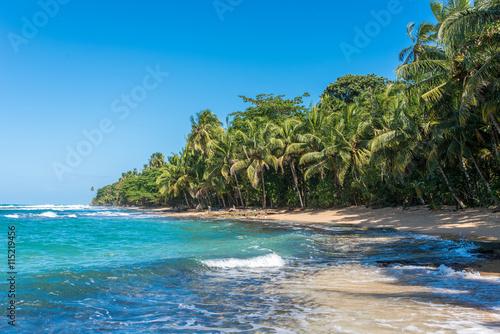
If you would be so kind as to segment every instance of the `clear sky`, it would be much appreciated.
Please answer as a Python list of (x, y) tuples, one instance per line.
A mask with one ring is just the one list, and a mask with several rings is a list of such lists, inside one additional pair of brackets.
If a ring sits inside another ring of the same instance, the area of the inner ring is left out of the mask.
[(253, 97), (261, 93), (285, 94), (288, 98), (309, 92), (315, 102), (329, 83), (344, 75), (375, 73), (393, 79), (400, 50), (411, 43), (406, 34), (406, 23), (434, 20), (427, 0), (278, 1), (240, 0), (167, 1), (23, 0), (3, 2), (0, 17), (0, 203), (35, 204), (88, 204), (93, 196), (91, 189), (115, 182), (123, 172), (142, 167), (152, 153), (160, 151), (167, 156), (183, 147), (190, 128), (189, 116), (204, 109), (211, 109), (223, 122), (229, 113), (246, 108), (238, 95)]

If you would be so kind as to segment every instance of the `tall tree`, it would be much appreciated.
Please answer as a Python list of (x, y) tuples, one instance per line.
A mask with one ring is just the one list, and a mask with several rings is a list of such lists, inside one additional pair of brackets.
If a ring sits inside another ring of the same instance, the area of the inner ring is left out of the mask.
[(354, 99), (363, 92), (371, 89), (372, 90), (384, 89), (390, 82), (388, 79), (374, 74), (362, 75), (352, 75), (350, 74), (343, 77), (339, 77), (335, 82), (330, 84), (324, 91), (323, 96), (327, 95), (343, 101), (346, 103), (350, 103), (354, 102)]
[(276, 144), (272, 139), (271, 127), (269, 124), (264, 127), (255, 128), (254, 124), (247, 120), (247, 127), (250, 131), (246, 133), (240, 131), (238, 132), (243, 141), (243, 154), (231, 168), (231, 173), (236, 173), (240, 170), (245, 170), (249, 181), (254, 188), (257, 188), (260, 182), (262, 189), (262, 207), (266, 209), (266, 192), (264, 174), (264, 170), (272, 167), (277, 169), (278, 165), (278, 158), (273, 154), (273, 150), (277, 148)]
[(423, 22), (418, 25), (412, 22), (407, 25), (407, 34), (414, 44), (402, 50), (399, 55), (399, 59), (404, 65), (415, 61), (417, 62), (421, 60), (423, 56), (435, 53), (442, 54), (441, 50), (433, 44), (436, 39), (435, 25), (427, 22)]

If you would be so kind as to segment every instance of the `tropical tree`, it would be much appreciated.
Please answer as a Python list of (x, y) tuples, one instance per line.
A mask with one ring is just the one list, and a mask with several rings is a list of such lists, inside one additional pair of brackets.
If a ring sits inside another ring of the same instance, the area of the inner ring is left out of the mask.
[(155, 152), (157, 153), (153, 153), (149, 159), (148, 164), (144, 165), (144, 171), (152, 169), (160, 168), (165, 166), (166, 165), (165, 158), (163, 154), (159, 152)]
[(196, 117), (191, 117), (191, 131), (187, 138), (188, 145), (191, 145), (195, 150), (199, 150), (205, 157), (209, 152), (209, 143), (215, 138), (222, 132), (222, 124), (218, 118), (208, 109), (201, 112), (196, 113)]
[(274, 124), (274, 131), (276, 134), (275, 142), (280, 149), (280, 156), (278, 160), (278, 164), (284, 172), (285, 166), (289, 166), (292, 173), (293, 182), (298, 195), (299, 201), (302, 209), (306, 208), (305, 207), (300, 188), (296, 168), (296, 159), (298, 155), (292, 153), (289, 149), (291, 145), (299, 143), (298, 136), (303, 123), (298, 120), (299, 119), (294, 118), (283, 121), (281, 124)]
[(322, 97), (329, 96), (341, 100), (346, 103), (350, 103), (354, 102), (354, 99), (363, 92), (369, 90), (373, 90), (384, 89), (390, 82), (388, 79), (374, 74), (369, 74), (367, 75), (347, 75), (343, 77), (339, 77), (335, 82), (330, 84), (325, 90)]
[(263, 127), (255, 128), (254, 124), (247, 120), (246, 126), (249, 130), (248, 134), (238, 130), (238, 134), (241, 138), (243, 143), (243, 153), (232, 166), (230, 170), (232, 174), (236, 174), (239, 170), (245, 170), (249, 181), (254, 188), (257, 188), (260, 182), (262, 189), (262, 207), (266, 209), (266, 192), (264, 174), (264, 170), (272, 167), (277, 169), (278, 165), (278, 158), (272, 153), (278, 146), (272, 135), (270, 123)]
[(407, 25), (407, 34), (414, 44), (402, 50), (399, 55), (399, 59), (404, 65), (413, 62), (417, 62), (427, 55), (437, 53), (439, 54), (443, 52), (434, 45), (436, 35), (435, 26), (432, 24), (427, 22), (423, 22), (418, 25), (412, 22)]

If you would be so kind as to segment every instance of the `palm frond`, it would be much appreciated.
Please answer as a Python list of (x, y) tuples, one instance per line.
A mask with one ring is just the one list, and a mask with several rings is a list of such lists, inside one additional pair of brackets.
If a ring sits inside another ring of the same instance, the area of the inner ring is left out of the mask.
[(474, 6), (464, 10), (462, 10), (451, 15), (443, 22), (439, 30), (438, 35), (439, 40), (443, 42), (447, 47), (447, 52), (454, 53), (461, 44), (471, 36), (481, 33), (486, 25), (494, 20), (496, 16), (500, 15), (500, 4), (488, 4), (484, 5)]
[(323, 172), (327, 165), (328, 165), (328, 161), (327, 160), (323, 160), (325, 161), (322, 161), (309, 167), (306, 171), (304, 175), (304, 178), (307, 179), (316, 174), (320, 172)]
[(313, 162), (318, 160), (324, 157), (324, 156), (322, 152), (310, 152), (305, 154), (300, 158), (299, 163), (299, 164), (303, 165), (304, 164)]

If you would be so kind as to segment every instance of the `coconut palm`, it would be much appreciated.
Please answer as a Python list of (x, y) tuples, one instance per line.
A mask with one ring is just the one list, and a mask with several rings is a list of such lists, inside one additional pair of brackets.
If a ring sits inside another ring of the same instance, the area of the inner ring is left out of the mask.
[[(484, 3), (494, 2), (498, 4), (478, 5), (454, 12), (443, 20), (438, 33), (438, 43), (442, 45), (446, 54), (446, 58), (442, 58), (439, 54), (435, 53), (430, 57), (410, 63), (406, 63), (399, 67), (397, 71), (398, 76), (409, 81), (417, 80), (413, 86), (423, 93), (422, 97), (427, 101), (433, 101), (446, 100), (446, 97), (456, 92), (461, 92), (459, 97), (463, 106), (474, 104), (477, 100), (477, 96), (473, 93), (478, 93), (487, 78), (498, 72), (500, 64), (500, 57), (498, 53), (498, 44), (496, 50), (489, 50), (488, 54), (466, 52), (471, 50), (470, 44), (478, 41), (476, 35), (483, 32), (487, 24), (492, 23), (500, 13), (500, 4), (496, 1), (484, 1)], [(424, 74), (424, 79), (419, 79)]]
[(278, 160), (278, 164), (282, 169), (284, 171), (285, 166), (290, 166), (291, 171), (295, 188), (297, 192), (301, 207), (301, 210), (305, 208), (301, 193), (299, 186), (296, 168), (296, 155), (292, 154), (288, 149), (291, 145), (299, 143), (298, 138), (302, 124), (298, 119), (288, 119), (280, 124), (274, 125), (274, 130), (276, 134), (276, 142), (281, 150), (279, 159)]
[(159, 152), (157, 152), (152, 154), (148, 162), (148, 164), (144, 165), (144, 171), (152, 169), (160, 168), (165, 166), (166, 165), (165, 158), (163, 154)]
[(278, 165), (278, 160), (273, 153), (277, 146), (276, 142), (272, 139), (271, 124), (256, 129), (254, 123), (247, 121), (246, 125), (249, 130), (248, 133), (238, 132), (243, 142), (243, 155), (237, 159), (235, 164), (232, 165), (230, 170), (231, 174), (235, 174), (241, 170), (245, 170), (249, 181), (255, 189), (261, 182), (262, 190), (262, 207), (266, 209), (266, 193), (264, 175), (264, 170), (272, 167), (277, 169)]
[(190, 206), (187, 195), (188, 193), (192, 192), (193, 183), (196, 179), (193, 166), (190, 162), (190, 150), (185, 149), (179, 154), (175, 154), (168, 159), (168, 164), (161, 169), (162, 173), (155, 182), (161, 186), (159, 190), (161, 194), (177, 196), (182, 193), (188, 207)]
[[(245, 206), (241, 192), (237, 175), (235, 173), (231, 173), (231, 167), (237, 158), (236, 153), (236, 148), (238, 144), (237, 140), (231, 128), (227, 127), (217, 138), (213, 138), (207, 145), (212, 153), (212, 155), (207, 158), (207, 166), (205, 172), (204, 179), (208, 180), (216, 190), (219, 186), (221, 189), (215, 191), (218, 193), (229, 193), (232, 186), (230, 185), (235, 183), (242, 207)], [(234, 178), (234, 182), (232, 182), (232, 178)]]
[(417, 26), (413, 21), (407, 25), (407, 34), (414, 44), (402, 50), (399, 55), (399, 59), (404, 65), (413, 62), (417, 62), (427, 55), (434, 54), (440, 54), (441, 50), (433, 44), (436, 36), (435, 27), (433, 24), (427, 22), (423, 22)]
[[(438, 28), (442, 22), (451, 15), (455, 13), (463, 10), (468, 8), (472, 6), (472, 0), (446, 0), (445, 2), (432, 0), (430, 3), (431, 9), (435, 17), (438, 22)], [(477, 0), (474, 2), (477, 4), (485, 1)]]
[(222, 124), (218, 118), (208, 109), (201, 112), (196, 113), (196, 117), (191, 117), (191, 123), (192, 127), (191, 132), (187, 137), (188, 145), (191, 145), (195, 150), (199, 150), (204, 156), (209, 153), (209, 143), (221, 133), (222, 129)]

